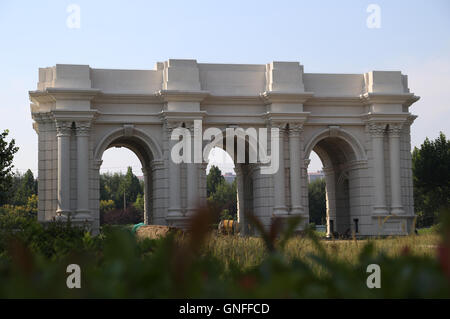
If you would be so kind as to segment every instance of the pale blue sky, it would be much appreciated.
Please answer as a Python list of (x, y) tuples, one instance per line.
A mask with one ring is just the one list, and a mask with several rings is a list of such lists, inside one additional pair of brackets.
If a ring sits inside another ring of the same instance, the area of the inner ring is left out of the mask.
[[(1, 1), (0, 3), (0, 129), (9, 128), (20, 149), (13, 164), (20, 170), (31, 168), (35, 173), (37, 168), (37, 135), (33, 132), (27, 91), (36, 89), (39, 67), (53, 66), (57, 63), (86, 64), (98, 68), (128, 68), (151, 69), (155, 62), (175, 58), (194, 58), (203, 63), (267, 63), (273, 60), (300, 61), (305, 67), (305, 72), (348, 73), (360, 73), (372, 70), (400, 70), (409, 76), (409, 87), (423, 98), (410, 109), (419, 116), (412, 128), (412, 146), (419, 145), (427, 135), (434, 139), (440, 130), (449, 135), (450, 105), (448, 96), (450, 81), (450, 1), (308, 1), (170, 1)], [(137, 169), (139, 165), (135, 157), (125, 156), (123, 151), (114, 150), (105, 153), (103, 167), (125, 167), (128, 163)], [(81, 29), (70, 29), (66, 26), (67, 6), (73, 2), (81, 7)], [(366, 24), (367, 15), (366, 8), (371, 2), (381, 7), (381, 29), (369, 29)], [(314, 170), (321, 168), (320, 162), (314, 158), (309, 169)]]

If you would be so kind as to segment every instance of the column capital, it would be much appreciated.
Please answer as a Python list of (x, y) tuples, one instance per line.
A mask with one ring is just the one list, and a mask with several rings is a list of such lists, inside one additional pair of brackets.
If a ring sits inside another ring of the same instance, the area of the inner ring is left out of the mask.
[[(187, 122), (185, 122), (186, 127), (192, 134), (197, 133), (202, 133), (202, 127), (195, 124), (194, 120)], [(198, 120), (200, 120), (199, 118)]]
[(53, 115), (49, 112), (44, 112), (46, 113), (32, 113), (32, 116), (35, 122), (39, 124), (45, 124), (50, 123), (54, 121)]
[(183, 122), (179, 121), (173, 121), (165, 119), (164, 122), (166, 129), (169, 132), (167, 133), (172, 133), (173, 130), (182, 126)]
[(372, 137), (383, 137), (385, 133), (386, 127), (386, 123), (377, 123), (373, 122), (368, 124), (369, 133), (370, 133)]
[(72, 123), (68, 121), (64, 121), (56, 120), (56, 125), (57, 135), (58, 137), (69, 136), (71, 135), (71, 131)]
[(403, 123), (391, 123), (393, 124), (389, 124), (388, 129), (389, 137), (400, 137), (402, 131), (403, 125)]
[(303, 124), (297, 123), (289, 123), (289, 137), (300, 137), (303, 131)]
[(77, 121), (75, 122), (76, 128), (76, 136), (89, 136), (90, 131), (91, 123), (90, 121)]
[(272, 128), (277, 128), (282, 132), (284, 132), (288, 123), (284, 121), (280, 121), (270, 120), (269, 123)]
[(308, 168), (309, 165), (311, 161), (310, 159), (304, 159), (304, 167), (307, 168)]
[(150, 171), (151, 173), (151, 167), (142, 167), (141, 169), (144, 176), (146, 176)]
[(102, 164), (103, 160), (94, 160), (93, 163), (93, 168), (98, 170), (98, 168), (99, 170)]

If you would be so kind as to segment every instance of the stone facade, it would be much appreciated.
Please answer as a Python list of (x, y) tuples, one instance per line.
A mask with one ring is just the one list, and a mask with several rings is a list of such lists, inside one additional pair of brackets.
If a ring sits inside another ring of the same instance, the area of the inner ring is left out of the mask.
[(239, 219), (246, 230), (245, 212), (252, 212), (268, 227), (274, 216), (286, 218), (297, 215), (304, 217), (300, 230), (308, 221), (307, 169), (311, 151), (315, 151), (322, 160), (326, 182), (328, 232), (354, 232), (361, 236), (407, 234), (412, 230), (414, 217), (410, 144), (410, 127), (415, 118), (409, 111), (410, 105), (419, 99), (408, 89), (407, 76), (395, 71), (375, 71), (362, 74), (315, 74), (303, 72), (303, 66), (296, 62), (274, 62), (264, 65), (203, 64), (193, 60), (171, 60), (156, 64), (155, 70), (129, 70), (95, 69), (85, 65), (60, 65), (39, 69), (38, 90), (29, 92), (32, 115), (39, 145), (39, 207), (38, 219), (42, 221), (71, 217), (75, 222), (88, 223), (95, 234), (99, 228), (99, 173), (103, 152), (110, 147), (126, 147), (135, 152), (142, 164), (145, 187), (145, 223), (184, 226), (193, 210), (206, 201), (206, 163), (175, 163), (169, 159), (171, 148), (175, 142), (170, 139), (171, 132), (178, 127), (188, 128), (194, 133), (193, 120), (202, 120), (203, 133), (208, 127), (224, 130), (228, 127), (257, 128), (279, 128), (280, 136), (267, 136), (279, 140), (280, 168), (275, 174), (262, 174), (263, 163), (236, 163)]

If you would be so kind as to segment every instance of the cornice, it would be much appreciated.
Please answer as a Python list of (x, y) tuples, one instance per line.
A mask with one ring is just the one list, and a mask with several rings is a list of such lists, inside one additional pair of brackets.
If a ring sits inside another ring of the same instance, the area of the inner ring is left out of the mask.
[(412, 93), (391, 93), (393, 94), (385, 93), (365, 93), (360, 95), (360, 98), (363, 104), (367, 105), (379, 103), (380, 104), (400, 104), (404, 105), (409, 106), (420, 99), (420, 97), (416, 96)]
[(190, 91), (170, 90), (161, 90), (156, 93), (156, 96), (158, 96), (162, 102), (169, 102), (173, 101), (182, 102), (200, 102), (204, 100), (209, 94), (209, 92), (207, 91)]
[(29, 91), (30, 98), (33, 102), (46, 103), (50, 102), (54, 102), (59, 99), (60, 100), (91, 100), (102, 91), (99, 89), (84, 89), (62, 88), (47, 88), (42, 91)]
[(206, 111), (189, 112), (177, 111), (161, 111), (160, 114), (160, 118), (161, 118), (166, 121), (171, 122), (187, 122), (195, 120), (201, 120), (207, 115)]
[(302, 123), (306, 122), (310, 114), (310, 112), (267, 112), (263, 114), (262, 113), (262, 117), (266, 119), (267, 121), (278, 122), (300, 123)]
[(94, 110), (79, 111), (63, 110), (56, 110), (50, 112), (55, 120), (68, 121), (90, 121), (94, 119), (98, 116), (98, 112), (94, 108)]
[(322, 105), (343, 106), (360, 106), (364, 105), (361, 100), (362, 99), (358, 96), (313, 96), (304, 103), (304, 106)]
[(280, 103), (297, 103), (301, 104), (306, 102), (309, 99), (313, 97), (314, 93), (312, 92), (285, 92), (269, 91), (265, 91), (260, 94), (261, 99), (263, 100), (265, 104)]
[(108, 93), (100, 92), (93, 100), (94, 103), (100, 103), (119, 104), (123, 103), (142, 104), (158, 104), (162, 103), (161, 97), (154, 93), (125, 93), (127, 92), (119, 93)]
[(259, 105), (264, 104), (259, 95), (246, 96), (232, 95), (208, 95), (202, 102), (202, 104), (209, 105), (213, 105), (217, 104), (222, 105)]
[(399, 123), (408, 121), (411, 117), (415, 118), (415, 116), (408, 112), (409, 113), (376, 113), (368, 112), (370, 113), (365, 113), (361, 115), (361, 118), (364, 123), (387, 123), (385, 124), (392, 123)]

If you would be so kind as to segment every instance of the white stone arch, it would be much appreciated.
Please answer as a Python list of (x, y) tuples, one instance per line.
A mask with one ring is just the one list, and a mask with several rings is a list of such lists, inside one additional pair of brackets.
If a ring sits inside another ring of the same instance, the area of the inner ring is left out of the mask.
[(322, 140), (328, 137), (335, 137), (340, 138), (347, 142), (352, 148), (356, 157), (355, 160), (362, 161), (367, 159), (365, 150), (363, 146), (359, 140), (353, 134), (346, 130), (342, 128), (338, 127), (330, 127), (321, 130), (313, 135), (306, 144), (304, 150), (305, 158), (309, 158), (311, 152), (316, 145)]
[[(246, 213), (249, 212), (253, 213), (253, 201), (254, 193), (259, 191), (254, 185), (253, 180), (254, 176), (260, 172), (257, 169), (259, 160), (258, 147), (261, 147), (257, 141), (245, 138), (244, 142), (247, 151), (247, 146), (249, 152), (255, 152), (257, 161), (257, 163), (237, 163), (237, 159), (232, 156), (226, 146), (226, 128), (221, 128), (221, 135), (218, 134), (214, 135), (212, 141), (207, 142), (211, 147), (204, 156), (208, 158), (211, 151), (214, 147), (219, 147), (229, 155), (235, 164), (235, 168), (237, 187), (237, 216), (240, 227), (240, 235), (247, 235), (252, 234), (249, 224), (246, 218)], [(243, 140), (243, 136), (235, 135), (237, 140)], [(256, 129), (257, 134), (260, 132)]]
[[(90, 223), (94, 231), (98, 231), (98, 174), (103, 152), (110, 146), (125, 146), (136, 153), (153, 179), (155, 224), (185, 227), (196, 202), (206, 199), (206, 181), (199, 171), (202, 165), (185, 163), (177, 164), (170, 160), (170, 150), (175, 142), (169, 138), (172, 130), (185, 124), (196, 133), (198, 129), (190, 127), (192, 121), (202, 119), (207, 126), (227, 127), (281, 128), (282, 135), (269, 137), (279, 147), (280, 165), (276, 171), (262, 157), (256, 165), (244, 165), (244, 172), (252, 175), (254, 212), (267, 227), (273, 217), (288, 218), (292, 215), (307, 215), (307, 164), (312, 148), (321, 157), (330, 187), (338, 184), (343, 172), (348, 172), (348, 178), (343, 179), (354, 196), (351, 201), (351, 221), (359, 218), (361, 235), (379, 235), (378, 217), (394, 214), (381, 230), (381, 234), (406, 234), (400, 227), (406, 221), (410, 232), (414, 213), (410, 149), (410, 127), (416, 117), (408, 109), (419, 98), (413, 94), (407, 84), (407, 76), (397, 71), (375, 71), (362, 74), (305, 74), (303, 66), (297, 62), (274, 62), (257, 65), (215, 64), (199, 63), (195, 60), (170, 60), (156, 63), (154, 70), (112, 70), (91, 68), (87, 65), (58, 65), (40, 69), (36, 91), (30, 91), (31, 110), (38, 139), (39, 200), (38, 219), (44, 221), (71, 218), (78, 224)], [(340, 207), (330, 205), (330, 213), (337, 212)]]
[[(361, 175), (361, 171), (365, 169), (367, 165), (361, 165), (353, 168), (354, 163), (367, 163), (366, 153), (360, 141), (351, 133), (344, 129), (335, 126), (331, 126), (315, 133), (309, 140), (304, 149), (305, 159), (309, 158), (312, 150), (316, 152), (323, 164), (326, 183), (327, 217), (327, 230), (329, 236), (332, 233), (336, 232), (342, 235), (354, 229), (352, 222), (352, 216), (359, 216), (361, 198), (360, 192), (349, 191), (359, 184), (359, 179)], [(333, 144), (338, 140), (342, 140), (342, 143)], [(335, 147), (336, 152), (332, 152)]]
[[(162, 160), (163, 158), (162, 151), (158, 144), (151, 136), (147, 134), (143, 131), (137, 128), (131, 127), (127, 132), (127, 127), (121, 127), (113, 130), (107, 133), (97, 144), (94, 150), (94, 161), (100, 161), (105, 150), (117, 139), (123, 137), (132, 137), (136, 138), (142, 142), (150, 150), (151, 154), (153, 160)], [(137, 152), (135, 152), (138, 157), (140, 157)], [(142, 163), (142, 158), (139, 158), (141, 161)]]
[(143, 131), (127, 124), (122, 127), (114, 129), (105, 134), (101, 140), (97, 144), (94, 150), (93, 158), (95, 179), (97, 184), (99, 183), (99, 171), (102, 160), (103, 153), (109, 148), (114, 146), (125, 147), (132, 151), (140, 160), (144, 177), (144, 222), (147, 224), (152, 222), (155, 214), (152, 203), (153, 195), (159, 187), (159, 183), (154, 183), (155, 177), (153, 173), (155, 163), (162, 163), (162, 152), (159, 146), (154, 139)]
[[(222, 128), (221, 130), (220, 128), (221, 134), (222, 135), (216, 134), (218, 135), (215, 135), (213, 140), (206, 143), (212, 146), (211, 148), (207, 150), (207, 154), (205, 154), (204, 158), (208, 158), (211, 151), (214, 147), (219, 147), (229, 154), (233, 161), (235, 161), (235, 158), (233, 158), (232, 154), (230, 154), (226, 148), (226, 128)], [(262, 147), (259, 145), (255, 141), (249, 140), (245, 139), (247, 140), (244, 140), (245, 145), (249, 147), (249, 151), (256, 153), (258, 159), (258, 147)], [(242, 136), (236, 135), (235, 135), (237, 139), (238, 139), (242, 140)], [(266, 152), (265, 148), (263, 151)], [(258, 134), (258, 129), (257, 132)]]

